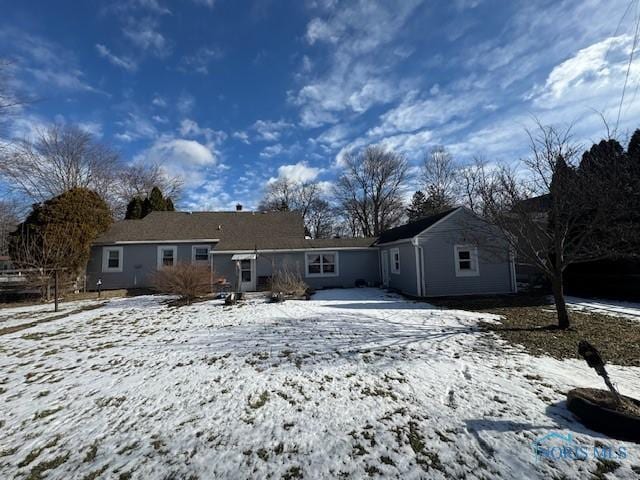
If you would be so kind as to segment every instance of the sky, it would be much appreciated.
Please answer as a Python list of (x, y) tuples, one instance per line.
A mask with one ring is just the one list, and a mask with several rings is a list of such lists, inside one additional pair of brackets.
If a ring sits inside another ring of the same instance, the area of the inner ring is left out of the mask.
[[(572, 127), (575, 139), (586, 146), (608, 134), (602, 119), (623, 139), (640, 126), (640, 65), (637, 57), (628, 65), (640, 8), (638, 0), (511, 0), (393, 1), (281, 0), (93, 0), (77, 1), (0, 0), (0, 56), (11, 59), (14, 86), (38, 100), (23, 107), (11, 122), (9, 136), (27, 137), (51, 122), (76, 124), (119, 151), (124, 162), (133, 164), (158, 163), (170, 174), (182, 176), (186, 187), (178, 207), (193, 210), (233, 209), (238, 202), (249, 208), (256, 207), (266, 183), (280, 177), (319, 182), (328, 190), (341, 171), (343, 154), (377, 143), (403, 154), (414, 168), (434, 145), (445, 145), (462, 165), (479, 156), (496, 163), (512, 161), (527, 154), (527, 132), (537, 118), (544, 123)], [(618, 108), (628, 70), (629, 74), (622, 110)]]

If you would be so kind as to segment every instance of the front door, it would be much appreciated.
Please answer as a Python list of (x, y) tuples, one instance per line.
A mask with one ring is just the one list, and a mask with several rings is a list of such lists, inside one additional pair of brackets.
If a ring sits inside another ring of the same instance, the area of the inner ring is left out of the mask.
[(256, 291), (256, 278), (255, 259), (245, 259), (238, 262), (239, 275), (240, 281), (240, 291), (244, 292), (249, 291)]
[(382, 273), (382, 283), (384, 287), (389, 287), (389, 255), (387, 250), (383, 250), (381, 255), (382, 261), (381, 259), (382, 265), (381, 264)]

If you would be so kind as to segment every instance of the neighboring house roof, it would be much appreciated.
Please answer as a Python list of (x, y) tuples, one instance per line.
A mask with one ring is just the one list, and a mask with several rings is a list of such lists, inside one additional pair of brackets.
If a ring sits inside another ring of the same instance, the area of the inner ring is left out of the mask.
[(434, 215), (428, 216), (416, 221), (412, 222), (393, 228), (381, 233), (376, 244), (383, 244), (405, 239), (409, 239), (414, 237), (444, 218), (456, 211), (462, 207), (457, 207)]
[(128, 242), (151, 243), (157, 242), (218, 241), (215, 251), (244, 251), (257, 249), (262, 250), (266, 249), (283, 250), (318, 248), (365, 248), (371, 246), (376, 239), (370, 238), (354, 238), (306, 239), (302, 217), (297, 212), (153, 212), (141, 220), (126, 220), (117, 222), (93, 243), (103, 245)]
[(523, 200), (517, 203), (514, 209), (520, 211), (534, 213), (544, 213), (550, 210), (552, 202), (551, 195), (549, 194), (544, 194), (542, 195)]

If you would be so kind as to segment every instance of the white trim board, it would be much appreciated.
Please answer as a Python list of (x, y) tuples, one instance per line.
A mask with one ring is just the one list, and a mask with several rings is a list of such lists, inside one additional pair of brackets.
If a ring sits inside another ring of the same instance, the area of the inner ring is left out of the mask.
[(140, 244), (167, 244), (190, 243), (202, 243), (204, 242), (217, 243), (221, 240), (217, 239), (189, 239), (187, 240), (147, 240), (125, 241), (103, 242), (99, 242), (92, 244), (95, 246), (100, 246), (117, 245)]
[(321, 252), (355, 250), (378, 250), (378, 247), (341, 247), (329, 248), (325, 247), (319, 248), (306, 247), (308, 248), (286, 249), (268, 249), (246, 250), (211, 250), (210, 254), (214, 255), (219, 254), (251, 253), (276, 253), (283, 252), (281, 253), (294, 252)]

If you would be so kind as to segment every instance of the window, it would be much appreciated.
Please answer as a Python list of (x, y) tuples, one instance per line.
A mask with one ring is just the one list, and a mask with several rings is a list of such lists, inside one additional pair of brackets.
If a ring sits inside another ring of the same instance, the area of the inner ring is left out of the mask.
[(175, 265), (177, 260), (177, 246), (158, 246), (158, 262), (157, 266), (159, 270), (160, 269), (166, 267), (171, 267)]
[(306, 274), (307, 277), (334, 276), (338, 275), (338, 252), (311, 252), (305, 254)]
[(395, 248), (391, 249), (391, 272), (395, 274), (399, 274), (400, 272), (400, 252), (399, 248)]
[(207, 245), (194, 245), (192, 248), (192, 263), (209, 263), (209, 257), (210, 247)]
[(251, 282), (252, 280), (252, 261), (250, 260), (241, 260), (240, 263), (241, 281), (244, 282)]
[(456, 245), (454, 249), (455, 258), (454, 256), (455, 264), (456, 276), (478, 276), (479, 274), (477, 247), (473, 246), (468, 246)]
[(123, 262), (122, 260), (123, 256), (123, 247), (103, 247), (102, 266), (102, 272), (122, 272)]

